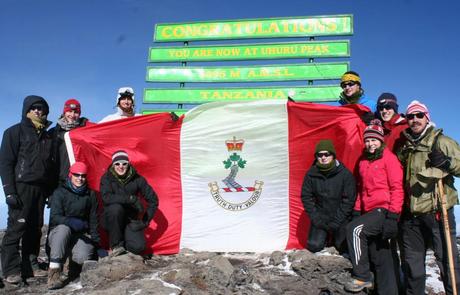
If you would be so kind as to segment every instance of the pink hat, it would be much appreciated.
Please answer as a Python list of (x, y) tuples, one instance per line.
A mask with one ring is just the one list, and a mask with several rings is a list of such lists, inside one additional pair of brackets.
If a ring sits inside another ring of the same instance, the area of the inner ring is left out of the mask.
[(422, 112), (420, 113), (425, 113), (426, 117), (427, 117), (428, 121), (431, 121), (430, 115), (428, 109), (425, 104), (422, 103), (416, 100), (413, 100), (408, 106), (406, 110), (406, 115), (408, 114), (417, 113)]
[(363, 134), (364, 140), (368, 138), (374, 138), (379, 140), (382, 142), (384, 142), (384, 131), (380, 121), (381, 120), (375, 119), (370, 122), (370, 123), (365, 129)]
[(69, 173), (72, 174), (87, 174), (87, 167), (85, 163), (81, 162), (75, 162), (70, 168)]

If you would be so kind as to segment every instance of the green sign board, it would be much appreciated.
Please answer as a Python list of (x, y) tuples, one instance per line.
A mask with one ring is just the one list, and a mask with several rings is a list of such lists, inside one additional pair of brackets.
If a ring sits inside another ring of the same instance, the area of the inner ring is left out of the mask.
[(268, 38), (291, 37), (314, 36), (349, 35), (353, 34), (353, 20), (352, 15), (332, 15), (330, 16), (298, 17), (288, 18), (251, 19), (209, 22), (177, 23), (169, 24), (157, 24), (155, 27), (154, 40), (158, 42), (179, 41), (208, 40), (254, 38)]
[(349, 66), (348, 62), (339, 62), (337, 63), (311, 63), (305, 64), (283, 65), (256, 66), (230, 67), (148, 67), (146, 80), (149, 82), (247, 82), (270, 81), (317, 80), (334, 79), (340, 78), (343, 73), (347, 71)]
[(167, 112), (173, 112), (177, 114), (179, 116), (186, 113), (189, 110), (187, 109), (144, 109), (140, 112), (144, 115), (153, 114), (155, 114)]
[(243, 101), (261, 99), (286, 99), (290, 93), (296, 101), (311, 102), (337, 101), (340, 93), (343, 90), (338, 86), (333, 86), (325, 85), (323, 86), (299, 87), (265, 87), (243, 88), (205, 88), (201, 89), (195, 88), (183, 89), (144, 89), (144, 98), (143, 103), (159, 103), (196, 104), (217, 101)]
[(350, 53), (349, 40), (344, 41), (333, 41), (284, 43), (255, 44), (245, 45), (236, 45), (226, 46), (222, 45), (216, 46), (159, 47), (151, 47), (149, 51), (149, 62), (170, 62), (193, 61), (214, 61), (237, 60), (273, 59), (290, 58), (304, 58), (327, 57), (349, 57)]

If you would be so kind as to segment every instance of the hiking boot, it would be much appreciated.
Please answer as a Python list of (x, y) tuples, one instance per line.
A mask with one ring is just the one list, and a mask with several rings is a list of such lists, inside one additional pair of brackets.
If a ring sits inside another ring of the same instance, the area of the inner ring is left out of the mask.
[(349, 282), (346, 283), (344, 287), (346, 291), (353, 292), (359, 292), (366, 288), (371, 289), (373, 288), (373, 284), (372, 280), (366, 281), (361, 280), (352, 278)]
[(22, 282), (22, 278), (20, 274), (15, 274), (13, 275), (7, 276), (5, 279), (6, 282), (10, 284), (15, 284), (15, 285), (20, 283)]
[(33, 269), (33, 277), (46, 277), (48, 275), (48, 271), (46, 270), (40, 269), (42, 268), (36, 268), (38, 269)]
[(48, 278), (47, 285), (49, 290), (59, 289), (63, 287), (64, 286), (64, 282), (61, 279), (61, 269), (59, 268), (49, 268), (48, 274)]
[(110, 256), (115, 257), (126, 253), (128, 251), (122, 246), (116, 246), (112, 251), (110, 255)]

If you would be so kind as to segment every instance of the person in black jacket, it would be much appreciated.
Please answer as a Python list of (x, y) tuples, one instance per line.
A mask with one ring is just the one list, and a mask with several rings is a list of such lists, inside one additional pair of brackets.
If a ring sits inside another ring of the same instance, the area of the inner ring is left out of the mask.
[[(126, 250), (135, 254), (140, 254), (145, 248), (144, 228), (148, 226), (153, 217), (158, 205), (158, 199), (156, 194), (145, 178), (140, 175), (130, 163), (128, 155), (125, 151), (117, 151), (112, 156), (112, 163), (107, 172), (102, 176), (100, 188), (104, 206), (104, 226), (108, 233), (110, 246), (112, 250), (111, 256), (116, 256), (126, 253)], [(147, 203), (147, 207), (145, 211), (139, 196), (143, 196)]]
[(54, 159), (56, 162), (56, 166), (58, 170), (59, 183), (62, 184), (67, 182), (70, 164), (64, 137), (65, 133), (76, 128), (83, 127), (89, 123), (87, 118), (81, 116), (81, 105), (79, 101), (75, 99), (70, 99), (65, 102), (62, 114), (58, 120), (56, 126), (49, 130), (53, 137), (53, 147)]
[[(73, 263), (80, 266), (78, 270), (74, 266), (73, 271), (79, 272), (84, 261), (89, 260), (97, 252), (99, 256), (105, 256), (104, 251), (99, 247), (100, 239), (98, 228), (98, 221), (97, 212), (98, 202), (95, 192), (91, 190), (87, 187), (87, 166), (81, 162), (76, 162), (71, 166), (66, 182), (60, 185), (54, 192), (51, 199), (50, 210), (50, 223), (49, 221), (50, 232), (48, 238), (50, 249), (50, 262), (48, 274), (48, 289), (58, 289), (64, 287), (64, 282), (61, 278), (62, 266), (66, 259), (67, 253), (71, 254), (69, 264)], [(70, 273), (69, 269), (69, 279), (78, 276), (78, 273)]]
[(328, 140), (320, 140), (315, 147), (315, 161), (304, 177), (301, 195), (302, 200), (305, 210), (310, 218), (311, 223), (307, 245), (307, 249), (314, 253), (320, 251), (327, 245), (328, 238), (332, 233), (333, 245), (340, 252), (344, 252), (346, 248), (346, 226), (351, 216), (356, 197), (356, 187), (354, 178), (351, 172), (340, 162), (336, 158), (336, 153), (332, 141)]
[[(0, 174), (8, 208), (8, 219), (6, 232), (2, 241), (1, 261), (3, 273), (6, 282), (14, 284), (20, 283), (22, 279), (32, 276), (46, 276), (47, 272), (40, 269), (37, 259), (40, 247), (41, 229), (43, 225), (43, 217), (45, 202), (53, 187), (54, 171), (52, 156), (52, 140), (47, 128), (52, 124), (46, 119), (50, 109), (44, 98), (34, 95), (24, 98), (21, 122), (10, 127), (4, 132), (0, 151)], [(19, 244), (22, 239), (21, 256), (19, 252)]]

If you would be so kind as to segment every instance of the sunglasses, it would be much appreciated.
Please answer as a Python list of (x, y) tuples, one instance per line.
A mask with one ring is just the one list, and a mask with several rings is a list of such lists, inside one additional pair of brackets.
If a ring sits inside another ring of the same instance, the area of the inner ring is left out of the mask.
[(85, 174), (72, 173), (73, 176), (77, 178), (85, 178), (88, 176)]
[(35, 110), (41, 111), (43, 110), (43, 106), (39, 105), (32, 105), (30, 108), (30, 110), (34, 111)]
[(351, 87), (357, 84), (358, 83), (352, 82), (346, 82), (348, 83), (343, 83), (341, 84), (341, 88), (344, 89), (348, 86), (349, 87)]
[(316, 152), (316, 157), (320, 158), (324, 157), (328, 157), (332, 155), (332, 153), (328, 152), (318, 152), (317, 154)]
[(117, 162), (113, 164), (116, 166), (123, 166), (124, 167), (128, 165), (128, 163), (126, 162)]
[(379, 111), (383, 111), (384, 109), (389, 110), (393, 109), (391, 105), (387, 104), (383, 105), (379, 105), (378, 108)]
[(421, 118), (425, 117), (425, 113), (421, 112), (418, 113), (406, 114), (406, 118), (409, 120), (413, 120), (415, 116), (416, 117), (419, 119), (423, 119)]

